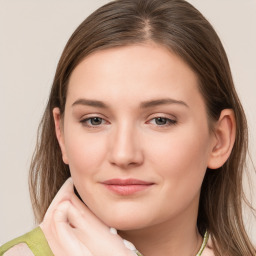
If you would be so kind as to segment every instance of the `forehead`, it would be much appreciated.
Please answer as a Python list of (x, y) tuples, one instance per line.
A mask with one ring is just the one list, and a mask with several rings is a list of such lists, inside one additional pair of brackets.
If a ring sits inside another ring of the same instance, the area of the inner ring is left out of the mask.
[(167, 96), (183, 100), (188, 100), (196, 94), (200, 98), (198, 87), (198, 80), (196, 75), (190, 67), (179, 57), (166, 48), (156, 44), (151, 43), (149, 44), (124, 46), (97, 51), (87, 57), (75, 68), (70, 77), (67, 99), (67, 103), (73, 101), (77, 98), (86, 97), (113, 102), (117, 99), (122, 99), (123, 103), (127, 102), (131, 104), (134, 101), (139, 100), (141, 101), (159, 97)]

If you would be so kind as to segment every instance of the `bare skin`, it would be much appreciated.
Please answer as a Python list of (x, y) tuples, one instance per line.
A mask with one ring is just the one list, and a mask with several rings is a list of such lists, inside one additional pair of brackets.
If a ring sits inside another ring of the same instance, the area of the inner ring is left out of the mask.
[(113, 249), (116, 251), (117, 255), (124, 256), (134, 256), (135, 254), (126, 248), (120, 236), (111, 234), (109, 228), (96, 217), (77, 197), (74, 193), (72, 180), (71, 178), (67, 180), (58, 193), (51, 204), (40, 226), (44, 233), (51, 249), (55, 256), (69, 256), (73, 255), (80, 256), (101, 256), (99, 255), (113, 256)]
[[(198, 233), (196, 223), (201, 185), (207, 168), (215, 169), (223, 165), (229, 156), (233, 146), (235, 137), (235, 124), (233, 112), (227, 109), (222, 111), (219, 121), (214, 124), (214, 133), (210, 129), (204, 101), (198, 89), (198, 81), (195, 73), (178, 57), (163, 47), (150, 43), (143, 45), (135, 45), (99, 51), (85, 58), (73, 71), (70, 78), (63, 123), (58, 108), (53, 109), (57, 136), (62, 152), (64, 162), (69, 165), (74, 183), (81, 197), (91, 211), (104, 225), (118, 229), (121, 236), (134, 243), (145, 256), (166, 255), (193, 256), (197, 253), (203, 238)], [(119, 184), (130, 182), (131, 180), (145, 184)]]

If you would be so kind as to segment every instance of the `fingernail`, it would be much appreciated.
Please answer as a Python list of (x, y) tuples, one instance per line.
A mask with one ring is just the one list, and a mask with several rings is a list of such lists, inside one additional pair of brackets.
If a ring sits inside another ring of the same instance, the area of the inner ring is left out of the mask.
[(115, 228), (111, 227), (110, 229), (110, 233), (111, 233), (115, 235), (117, 235), (117, 230)]
[(124, 244), (126, 247), (127, 248), (130, 250), (135, 251), (136, 251), (136, 248), (131, 242), (124, 239), (123, 240)]
[(134, 255), (139, 256), (143, 256), (136, 248), (131, 242), (124, 239), (123, 240), (125, 247), (132, 251), (134, 254)]

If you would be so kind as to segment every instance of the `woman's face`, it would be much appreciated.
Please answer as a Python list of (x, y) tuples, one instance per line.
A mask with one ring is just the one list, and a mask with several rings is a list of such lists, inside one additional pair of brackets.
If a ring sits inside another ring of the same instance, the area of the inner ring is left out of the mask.
[(202, 97), (199, 92), (197, 76), (181, 59), (165, 48), (152, 43), (152, 44), (126, 46), (99, 51), (92, 54), (83, 60), (75, 69), (70, 77), (62, 133), (60, 140), (64, 160), (69, 166), (74, 183), (81, 197), (88, 207), (106, 224), (121, 230), (141, 229), (162, 223), (175, 223), (186, 220), (196, 219), (201, 184), (210, 158), (210, 154), (213, 144), (213, 136), (209, 130), (205, 105)]

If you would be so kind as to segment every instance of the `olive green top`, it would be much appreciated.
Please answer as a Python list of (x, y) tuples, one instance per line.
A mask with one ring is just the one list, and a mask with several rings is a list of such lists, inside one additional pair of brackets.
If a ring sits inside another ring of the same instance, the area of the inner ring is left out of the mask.
[(40, 227), (36, 228), (30, 232), (11, 241), (1, 246), (0, 247), (0, 256), (3, 256), (3, 254), (14, 246), (21, 243), (26, 243), (35, 256), (54, 256), (43, 233)]

